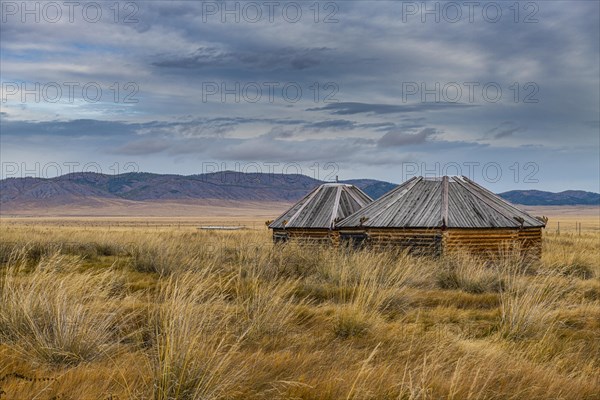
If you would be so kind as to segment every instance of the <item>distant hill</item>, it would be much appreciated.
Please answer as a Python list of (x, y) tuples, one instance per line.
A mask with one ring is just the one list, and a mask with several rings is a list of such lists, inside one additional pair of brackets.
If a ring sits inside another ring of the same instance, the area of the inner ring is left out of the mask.
[[(281, 174), (243, 173), (231, 171), (188, 176), (165, 174), (139, 173), (130, 173), (118, 175), (108, 175), (93, 173), (76, 173), (48, 179), (36, 178), (11, 178), (0, 180), (0, 211), (5, 212), (22, 206), (33, 207), (39, 206), (81, 204), (92, 206), (96, 202), (117, 201), (186, 201), (201, 200), (287, 202), (293, 202), (305, 195), (310, 190), (323, 182), (304, 175), (285, 175)], [(581, 191), (566, 191), (558, 193), (529, 190), (527, 191), (511, 191), (499, 194), (504, 198), (514, 203), (526, 205), (600, 205), (600, 194)], [(355, 179), (346, 181), (359, 187), (375, 200), (397, 186), (392, 183), (369, 179)]]
[(381, 181), (369, 179), (356, 179), (354, 180), (348, 180), (343, 182), (352, 184), (358, 187), (368, 194), (371, 198), (376, 199), (382, 196), (386, 193), (395, 188), (397, 185), (392, 183)]
[(583, 205), (600, 205), (600, 194), (591, 192), (571, 190), (556, 193), (534, 190), (515, 190), (502, 193), (500, 193), (500, 196), (513, 203), (525, 205)]
[(141, 201), (156, 200), (221, 199), (225, 200), (276, 201), (294, 201), (322, 182), (303, 175), (261, 174), (257, 173), (245, 174), (227, 171), (215, 173), (189, 176), (142, 173), (130, 173), (118, 175), (108, 175), (93, 173), (76, 173), (48, 179), (34, 178), (8, 178), (0, 181), (0, 203), (17, 202), (48, 201), (65, 203), (88, 197), (122, 199)]

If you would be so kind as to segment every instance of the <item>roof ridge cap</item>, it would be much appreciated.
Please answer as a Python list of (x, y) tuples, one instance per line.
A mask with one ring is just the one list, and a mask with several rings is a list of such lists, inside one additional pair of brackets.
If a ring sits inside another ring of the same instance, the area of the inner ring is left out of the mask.
[(336, 191), (336, 195), (334, 200), (334, 204), (331, 216), (330, 217), (330, 221), (329, 225), (331, 229), (335, 223), (335, 221), (339, 207), (340, 198), (343, 191), (343, 187), (342, 186), (338, 186)]
[(441, 191), (442, 189), (441, 198), (442, 203), (441, 206), (441, 224), (444, 229), (448, 224), (448, 214), (449, 194), (448, 196), (449, 188), (448, 189), (449, 181), (449, 177), (445, 175), (442, 179), (442, 186)]

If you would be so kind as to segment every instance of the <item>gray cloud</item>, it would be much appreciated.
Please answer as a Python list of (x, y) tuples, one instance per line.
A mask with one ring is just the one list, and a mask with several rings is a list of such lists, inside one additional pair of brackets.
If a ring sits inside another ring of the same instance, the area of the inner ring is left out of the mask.
[(527, 131), (525, 130), (527, 129), (519, 125), (512, 121), (506, 121), (491, 129), (486, 132), (486, 136), (491, 136), (495, 139), (500, 139), (510, 137), (514, 135), (515, 133)]
[(219, 117), (217, 118), (196, 118), (173, 121), (153, 121), (134, 123), (123, 121), (107, 121), (92, 119), (87, 119), (64, 121), (57, 120), (45, 121), (3, 121), (2, 128), (2, 135), (6, 137), (14, 136), (23, 138), (36, 136), (53, 137), (94, 137), (98, 138), (107, 137), (123, 137), (143, 135), (177, 138), (212, 137), (221, 137), (244, 126), (252, 124), (260, 124), (282, 126), (299, 126), (308, 125), (306, 120), (267, 118)]
[(477, 106), (472, 104), (452, 103), (428, 103), (406, 104), (399, 105), (385, 104), (375, 104), (352, 102), (343, 102), (341, 103), (332, 103), (322, 107), (314, 108), (310, 108), (306, 111), (325, 111), (335, 115), (351, 115), (364, 113), (369, 114), (388, 114), (430, 111), (450, 109), (458, 109), (474, 107)]
[[(201, 2), (139, 2), (138, 24), (117, 24), (110, 17), (92, 25), (80, 19), (73, 23), (22, 23), (18, 17), (0, 25), (3, 81), (34, 82), (99, 82), (110, 99), (97, 102), (54, 103), (12, 100), (2, 104), (1, 145), (2, 159), (60, 159), (68, 149), (83, 158), (127, 156), (157, 171), (192, 169), (203, 159), (224, 159), (338, 161), (357, 174), (392, 179), (395, 159), (457, 161), (482, 161), (538, 162), (546, 183), (575, 181), (588, 189), (597, 188), (599, 86), (600, 3), (574, 0), (566, 8), (562, 2), (538, 2), (537, 23), (514, 23), (510, 2), (498, 3), (503, 9), (503, 18), (495, 24), (483, 20), (480, 11), (472, 23), (464, 19), (456, 23), (421, 21), (420, 14), (402, 22), (402, 2), (338, 2), (337, 24), (314, 23), (308, 9), (303, 20), (293, 25), (280, 18), (273, 23), (221, 23), (219, 16), (203, 23)], [(238, 103), (215, 96), (209, 102), (202, 102), (202, 81), (222, 82), (296, 82), (303, 87), (303, 96), (296, 104), (282, 100)], [(479, 90), (474, 103), (461, 98), (458, 103), (403, 103), (402, 82), (425, 83), (427, 87), (452, 82), (498, 83), (504, 92), (498, 103), (483, 101)], [(135, 82), (139, 86), (138, 103), (126, 104), (110, 100), (113, 83)], [(337, 84), (336, 103), (324, 103), (325, 83)], [(522, 101), (531, 93), (524, 85), (530, 82), (537, 84), (536, 104)], [(566, 160), (555, 167), (556, 151)], [(320, 90), (316, 99), (312, 88), (317, 83)], [(518, 99), (511, 86), (518, 82)]]
[(432, 128), (426, 128), (417, 133), (413, 134), (408, 134), (396, 131), (391, 131), (387, 133), (377, 141), (378, 146), (382, 147), (386, 147), (390, 146), (395, 147), (406, 146), (425, 143), (427, 139), (436, 134), (436, 130)]
[(593, 120), (591, 121), (585, 121), (584, 124), (589, 127), (595, 129), (600, 129), (600, 120)]
[(2, 136), (6, 137), (10, 136), (24, 138), (35, 136), (44, 136), (49, 138), (56, 137), (69, 137), (73, 138), (90, 137), (107, 137), (126, 136), (145, 125), (137, 123), (130, 123), (119, 121), (106, 121), (87, 119), (63, 121), (16, 121), (10, 120), (2, 122)]
[(158, 153), (168, 149), (170, 145), (167, 141), (150, 139), (151, 140), (138, 140), (126, 143), (113, 151), (117, 154), (128, 155), (148, 155)]
[(331, 120), (321, 121), (310, 123), (305, 125), (305, 128), (312, 128), (321, 129), (325, 128), (340, 129), (352, 129), (356, 126), (355, 122), (347, 120), (343, 120), (337, 119), (339, 120)]
[(332, 50), (325, 47), (315, 48), (302, 48), (298, 49), (289, 47), (264, 51), (227, 51), (218, 47), (211, 46), (209, 47), (200, 47), (190, 54), (179, 56), (159, 56), (162, 60), (151, 62), (153, 66), (167, 68), (200, 69), (210, 67), (237, 68), (254, 68), (264, 70), (287, 68), (294, 70), (302, 70), (319, 65), (324, 57)]

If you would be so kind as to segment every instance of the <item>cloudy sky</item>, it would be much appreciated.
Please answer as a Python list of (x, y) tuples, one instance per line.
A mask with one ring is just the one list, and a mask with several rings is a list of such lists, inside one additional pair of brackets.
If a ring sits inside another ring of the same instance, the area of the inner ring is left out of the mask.
[(186, 174), (223, 170), (301, 173), (322, 179), (376, 178), (399, 183), (415, 175), (465, 174), (495, 191), (524, 188), (558, 191), (568, 189), (599, 191), (600, 171), (600, 10), (598, 1), (448, 2), (327, 1), (185, 2), (160, 1), (102, 2), (23, 2), (2, 0), (1, 33), (1, 143), (2, 176), (47, 176), (82, 170), (109, 173), (133, 171)]

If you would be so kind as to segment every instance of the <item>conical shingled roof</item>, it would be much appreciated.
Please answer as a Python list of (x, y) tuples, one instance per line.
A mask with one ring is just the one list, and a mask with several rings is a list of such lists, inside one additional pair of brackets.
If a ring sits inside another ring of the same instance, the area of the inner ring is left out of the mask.
[(327, 183), (319, 186), (312, 191), (269, 225), (269, 228), (324, 228), (328, 229), (333, 228), (335, 222), (344, 218), (357, 211), (373, 201), (371, 198), (358, 188), (350, 184), (334, 183)]
[(530, 227), (544, 227), (544, 223), (467, 178), (463, 176), (432, 178), (415, 177), (411, 179), (337, 224), (337, 228), (352, 227), (431, 228), (509, 228)]

